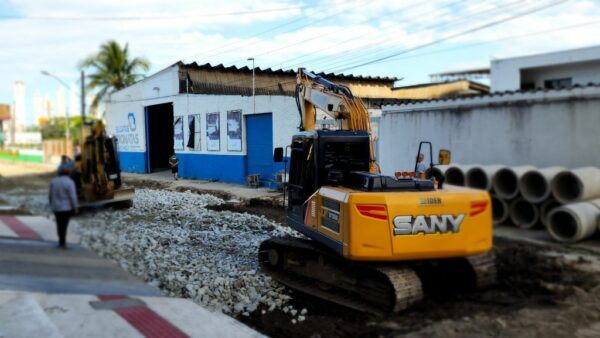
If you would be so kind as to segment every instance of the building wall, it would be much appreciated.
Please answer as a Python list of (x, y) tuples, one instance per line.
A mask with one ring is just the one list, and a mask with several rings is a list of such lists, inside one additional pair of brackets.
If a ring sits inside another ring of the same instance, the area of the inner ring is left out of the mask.
[(544, 81), (549, 80), (567, 78), (572, 78), (572, 85), (585, 85), (589, 83), (600, 83), (600, 59), (597, 61), (583, 62), (579, 63), (556, 66), (534, 68), (521, 70), (521, 83), (534, 83), (536, 88), (545, 88)]
[[(178, 94), (178, 81), (176, 68), (169, 68), (110, 96), (111, 97), (106, 116), (108, 133), (116, 135), (119, 139), (120, 155), (122, 170), (132, 172), (146, 172), (146, 149), (145, 106), (172, 102), (174, 117), (183, 117), (183, 126), (184, 140), (183, 149), (176, 151), (180, 159), (180, 173), (182, 177), (209, 179), (217, 179), (222, 181), (244, 183), (246, 173), (246, 132), (245, 119), (242, 117), (242, 151), (228, 151), (227, 122), (227, 111), (241, 110), (243, 116), (254, 114), (254, 105), (252, 96), (227, 95)], [(296, 132), (299, 121), (295, 98), (287, 96), (256, 96), (256, 113), (273, 113), (273, 147), (284, 147), (290, 143), (292, 134)], [(220, 138), (220, 151), (211, 151), (207, 150), (206, 114), (219, 112)], [(200, 140), (201, 150), (189, 149), (186, 145), (189, 137), (188, 116), (199, 114), (201, 123)], [(277, 163), (273, 171), (281, 169)]]
[(435, 163), (440, 148), (452, 150), (452, 163), (473, 164), (498, 164), (513, 165), (532, 164), (539, 167), (561, 165), (570, 168), (591, 165), (600, 166), (600, 138), (595, 136), (600, 125), (600, 114), (598, 108), (600, 101), (600, 87), (588, 87), (569, 91), (552, 91), (476, 98), (384, 107), (379, 129), (379, 160), (384, 173), (391, 174), (399, 170), (412, 170), (419, 141), (424, 140), (433, 142)]
[[(230, 182), (244, 183), (246, 174), (246, 131), (245, 118), (242, 118), (242, 151), (228, 151), (227, 122), (227, 112), (240, 110), (243, 117), (254, 113), (253, 98), (246, 96), (222, 95), (179, 95), (174, 100), (174, 116), (184, 116), (184, 150), (176, 152), (181, 156), (180, 173), (183, 177), (210, 179), (217, 179)], [(273, 147), (284, 147), (290, 144), (291, 137), (297, 130), (299, 118), (294, 98), (286, 96), (256, 96), (256, 114), (267, 113), (272, 113), (273, 127)], [(207, 151), (206, 114), (219, 112), (220, 138), (220, 151)], [(188, 148), (186, 144), (189, 137), (189, 131), (187, 127), (188, 115), (200, 114), (201, 130), (200, 136), (201, 150), (197, 151)], [(275, 164), (274, 171), (279, 169)]]
[[(521, 70), (533, 68), (546, 68), (546, 71), (553, 69), (559, 68), (567, 64), (573, 64), (584, 63), (592, 61), (600, 61), (600, 46), (591, 47), (543, 54), (502, 59), (492, 60), (490, 77), (491, 81), (491, 92), (519, 90), (521, 85)], [(600, 83), (600, 77), (595, 77), (591, 82), (589, 78), (582, 78), (580, 84), (586, 84), (589, 82)], [(575, 69), (579, 69), (579, 66), (574, 65)]]

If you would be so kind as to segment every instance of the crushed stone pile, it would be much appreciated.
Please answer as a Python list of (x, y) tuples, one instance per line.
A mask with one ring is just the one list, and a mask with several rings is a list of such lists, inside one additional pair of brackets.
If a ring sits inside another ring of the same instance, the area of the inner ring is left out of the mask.
[[(123, 210), (101, 209), (83, 214), (75, 218), (77, 231), (81, 236), (82, 244), (101, 255), (117, 262), (126, 270), (163, 290), (169, 296), (185, 297), (214, 310), (220, 310), (226, 313), (247, 315), (262, 304), (270, 310), (284, 308), (291, 298), (288, 290), (260, 271), (257, 259), (258, 248), (261, 242), (271, 237), (290, 236), (302, 236), (298, 233), (262, 217), (245, 213), (211, 210), (206, 207), (226, 203), (214, 195), (144, 189), (136, 189), (133, 208)], [(25, 205), (36, 211), (49, 213), (43, 196), (29, 197), (13, 201)]]

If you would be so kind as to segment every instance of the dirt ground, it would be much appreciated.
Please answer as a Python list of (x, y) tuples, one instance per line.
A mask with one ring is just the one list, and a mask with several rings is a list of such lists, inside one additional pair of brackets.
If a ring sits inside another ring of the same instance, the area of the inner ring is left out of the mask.
[[(495, 286), (472, 293), (427, 295), (421, 304), (398, 314), (383, 316), (375, 316), (361, 313), (328, 303), (304, 294), (292, 292), (292, 305), (297, 309), (307, 308), (308, 312), (305, 321), (293, 324), (290, 315), (280, 310), (269, 311), (261, 307), (248, 316), (237, 316), (239, 320), (271, 337), (505, 337), (600, 337), (600, 257), (583, 252), (561, 251), (547, 247), (521, 244), (513, 241), (495, 239), (494, 250), (497, 258), (498, 282)], [(39, 194), (44, 192), (53, 173), (29, 172), (25, 170), (9, 172), (4, 164), (0, 164), (0, 193), (23, 194)], [(283, 209), (260, 203), (252, 205), (223, 205), (212, 209), (259, 214), (278, 222), (285, 222), (285, 215)], [(159, 183), (137, 182), (138, 187), (161, 189), (166, 188)]]

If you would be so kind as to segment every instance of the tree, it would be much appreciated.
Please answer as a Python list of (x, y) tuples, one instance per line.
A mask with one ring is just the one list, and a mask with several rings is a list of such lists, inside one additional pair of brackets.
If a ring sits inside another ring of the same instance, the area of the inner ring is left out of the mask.
[(98, 90), (92, 104), (92, 108), (96, 109), (101, 101), (106, 95), (131, 85), (144, 76), (140, 71), (148, 71), (150, 67), (150, 63), (145, 58), (137, 57), (130, 59), (127, 42), (123, 48), (117, 41), (111, 40), (102, 44), (98, 53), (87, 58), (80, 63), (80, 68), (92, 68), (93, 72), (87, 76), (88, 80), (87, 89), (91, 91)]

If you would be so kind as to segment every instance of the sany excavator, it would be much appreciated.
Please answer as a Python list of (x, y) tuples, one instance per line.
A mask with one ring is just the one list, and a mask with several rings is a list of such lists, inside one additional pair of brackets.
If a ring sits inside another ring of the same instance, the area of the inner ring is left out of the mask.
[[(398, 179), (380, 174), (376, 163), (370, 131), (369, 115), (361, 100), (353, 95), (348, 87), (334, 83), (301, 68), (297, 75), (297, 101), (301, 117), (301, 131), (292, 137), (288, 189), (287, 218), (289, 226), (310, 238), (272, 238), (260, 243), (259, 260), (262, 270), (289, 287), (357, 310), (375, 313), (398, 312), (422, 300), (424, 291), (464, 291), (493, 284), (496, 276), (492, 245), (492, 220), (490, 198), (487, 192), (448, 185), (425, 178)], [(315, 130), (316, 108), (335, 119), (339, 130)], [(283, 148), (275, 149), (276, 160), (282, 160)], [(431, 143), (420, 142), (429, 146), (431, 163)]]

